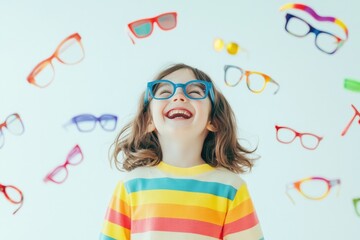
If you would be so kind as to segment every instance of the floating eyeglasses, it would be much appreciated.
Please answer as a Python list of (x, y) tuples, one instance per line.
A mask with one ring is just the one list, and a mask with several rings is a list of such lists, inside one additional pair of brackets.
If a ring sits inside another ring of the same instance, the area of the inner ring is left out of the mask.
[(225, 65), (224, 67), (224, 71), (225, 77), (224, 75), (225, 84), (228, 86), (233, 87), (237, 85), (242, 79), (245, 76), (247, 86), (250, 91), (254, 93), (261, 93), (269, 82), (274, 83), (277, 87), (276, 91), (273, 93), (276, 94), (279, 90), (280, 86), (277, 82), (267, 75), (263, 73), (254, 71), (246, 71), (239, 67), (231, 65)]
[(279, 142), (286, 144), (288, 144), (294, 141), (296, 137), (300, 138), (301, 145), (305, 148), (309, 150), (315, 150), (318, 146), (320, 142), (323, 138), (314, 134), (310, 133), (301, 133), (294, 130), (288, 127), (275, 125), (276, 131), (276, 137)]
[(216, 38), (213, 43), (213, 46), (216, 51), (221, 52), (224, 47), (226, 44), (226, 49), (228, 53), (232, 55), (236, 55), (240, 49), (240, 46), (235, 42), (230, 42), (225, 44), (225, 42), (220, 38)]
[(167, 31), (175, 28), (177, 24), (177, 13), (175, 12), (169, 12), (150, 18), (146, 18), (135, 21), (128, 24), (129, 29), (131, 30), (132, 34), (138, 38), (144, 38), (150, 36), (153, 31), (153, 26), (155, 21), (160, 28), (161, 29)]
[(31, 72), (27, 78), (27, 80), (29, 83), (41, 88), (45, 88), (54, 80), (55, 73), (54, 67), (52, 61), (55, 58), (60, 62), (64, 64), (71, 65), (76, 64), (83, 60), (84, 56), (84, 50), (81, 41), (81, 37), (78, 33), (74, 33), (62, 41), (58, 46), (53, 54), (48, 58), (42, 61), (37, 65), (35, 67)]
[(6, 128), (8, 131), (15, 135), (19, 135), (23, 134), (24, 130), (24, 126), (19, 114), (15, 113), (8, 116), (3, 123), (0, 123), (0, 149), (2, 148), (5, 142), (5, 140), (3, 130), (4, 129)]
[[(292, 198), (289, 193), (289, 190), (294, 189), (298, 191), (301, 195), (309, 199), (314, 200), (321, 200), (325, 198), (329, 193), (331, 188), (337, 185), (340, 185), (341, 183), (340, 179), (335, 179), (329, 180), (325, 178), (321, 177), (308, 177), (287, 185), (286, 188), (286, 193), (290, 200), (295, 204), (294, 200)], [(339, 194), (339, 190), (338, 188), (338, 192)]]
[(74, 166), (80, 164), (83, 160), (83, 154), (79, 146), (75, 145), (73, 149), (68, 153), (65, 163), (55, 168), (55, 169), (45, 176), (44, 181), (45, 182), (51, 181), (55, 183), (60, 184), (64, 182), (67, 178), (68, 176), (68, 172), (67, 165), (72, 165)]
[(116, 127), (117, 123), (117, 116), (110, 114), (104, 114), (98, 117), (95, 116), (91, 114), (82, 114), (80, 115), (74, 116), (69, 122), (64, 125), (65, 127), (71, 124), (75, 124), (77, 128), (80, 132), (88, 132), (93, 131), (95, 127), (97, 122), (99, 122), (101, 127), (106, 131), (114, 131)]
[(5, 196), (7, 200), (14, 204), (20, 204), (20, 206), (12, 213), (14, 214), (22, 207), (24, 198), (22, 193), (17, 187), (9, 185), (8, 186), (0, 184), (0, 192), (2, 192)]
[(323, 22), (332, 22), (342, 28), (346, 36), (345, 40), (328, 32), (316, 29), (304, 20), (298, 17), (291, 14), (286, 14), (286, 19), (285, 30), (289, 33), (297, 37), (303, 37), (311, 33), (315, 33), (315, 44), (317, 48), (323, 52), (328, 54), (332, 54), (336, 52), (345, 42), (348, 38), (348, 30), (345, 24), (341, 20), (334, 17), (326, 16), (321, 16), (316, 13), (313, 9), (308, 6), (301, 4), (294, 4), (290, 3), (282, 6), (279, 10), (296, 9), (301, 10), (306, 12), (318, 21)]
[(152, 98), (158, 100), (165, 100), (171, 98), (175, 93), (178, 87), (182, 88), (184, 94), (187, 98), (195, 100), (199, 100), (204, 99), (210, 94), (210, 98), (213, 105), (214, 101), (214, 92), (211, 83), (204, 80), (191, 80), (184, 84), (180, 83), (176, 84), (168, 80), (157, 80), (150, 82), (148, 82), (144, 100), (145, 105), (147, 105), (149, 101), (149, 93)]

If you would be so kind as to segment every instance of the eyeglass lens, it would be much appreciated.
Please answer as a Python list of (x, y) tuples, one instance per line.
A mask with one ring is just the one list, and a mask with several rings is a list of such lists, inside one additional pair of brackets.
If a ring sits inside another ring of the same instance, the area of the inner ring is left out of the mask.
[(22, 123), (20, 119), (14, 114), (11, 114), (6, 120), (7, 129), (12, 133), (16, 135), (19, 135), (23, 133), (24, 132), (24, 128)]
[(301, 192), (305, 195), (310, 198), (320, 198), (326, 194), (328, 190), (328, 186), (327, 182), (321, 179), (310, 179), (301, 183), (300, 188)]
[(175, 27), (176, 25), (176, 19), (174, 14), (166, 14), (159, 17), (158, 17), (157, 21), (160, 27), (164, 30), (169, 30)]
[(22, 200), (22, 195), (20, 191), (19, 193), (19, 190), (11, 186), (5, 186), (4, 190), (3, 190), (6, 194), (11, 202), (16, 203), (20, 203)]

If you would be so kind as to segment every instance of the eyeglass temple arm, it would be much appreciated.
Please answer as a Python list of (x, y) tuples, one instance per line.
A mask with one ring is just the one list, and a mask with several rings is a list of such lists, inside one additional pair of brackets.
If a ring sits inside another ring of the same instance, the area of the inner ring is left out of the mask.
[(341, 136), (344, 136), (346, 134), (352, 123), (356, 117), (357, 116), (359, 116), (360, 118), (360, 114), (359, 112), (352, 103), (351, 105), (353, 109), (354, 109), (355, 113), (350, 121), (344, 129), (341, 134)]
[(72, 120), (69, 120), (69, 121), (62, 125), (62, 127), (66, 129), (67, 131), (68, 126), (69, 126), (73, 123)]
[(274, 93), (274, 95), (277, 94), (277, 93), (280, 89), (280, 85), (274, 80), (271, 78), (270, 77), (270, 81), (276, 85), (277, 85), (277, 89)]
[(22, 207), (24, 199), (23, 196), (21, 196), (21, 200), (20, 205), (13, 213), (13, 215), (17, 213), (20, 208)]
[(339, 185), (337, 192), (337, 196), (339, 196), (341, 185), (341, 180), (339, 179), (333, 179), (332, 181), (331, 179), (329, 183), (331, 187), (338, 185)]
[(135, 41), (134, 40), (131, 36), (128, 30), (127, 31), (127, 26), (125, 26), (124, 30), (130, 39), (133, 45), (135, 45)]
[(294, 205), (295, 205), (295, 202), (289, 193), (290, 188), (291, 189), (294, 189), (294, 185), (292, 184), (288, 184), (286, 187), (286, 193), (285, 191), (286, 194)]

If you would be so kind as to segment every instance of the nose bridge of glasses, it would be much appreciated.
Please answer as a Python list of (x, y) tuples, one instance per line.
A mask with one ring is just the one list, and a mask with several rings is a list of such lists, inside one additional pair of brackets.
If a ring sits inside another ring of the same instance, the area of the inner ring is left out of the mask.
[(184, 99), (186, 98), (186, 85), (181, 83), (177, 84), (174, 84), (173, 94), (172, 98), (175, 100), (179, 98)]

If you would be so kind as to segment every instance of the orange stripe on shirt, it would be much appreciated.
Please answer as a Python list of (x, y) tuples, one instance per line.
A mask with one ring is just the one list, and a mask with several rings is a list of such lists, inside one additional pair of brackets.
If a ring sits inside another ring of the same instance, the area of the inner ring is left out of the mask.
[(133, 207), (132, 212), (133, 212), (132, 219), (137, 220), (147, 218), (159, 217), (160, 218), (175, 218), (195, 220), (212, 223), (215, 224), (222, 225), (224, 221), (226, 213), (217, 211), (212, 209), (203, 207), (182, 205), (174, 204), (145, 204), (139, 206)]
[(226, 217), (226, 224), (229, 223), (233, 222), (255, 211), (254, 208), (253, 204), (250, 198), (246, 200), (245, 200), (240, 204), (228, 212), (227, 216)]

